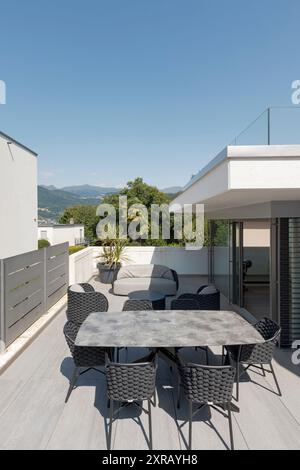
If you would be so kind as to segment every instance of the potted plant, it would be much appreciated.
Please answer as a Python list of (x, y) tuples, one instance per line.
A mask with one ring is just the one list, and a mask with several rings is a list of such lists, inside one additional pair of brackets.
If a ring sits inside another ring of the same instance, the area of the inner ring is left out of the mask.
[(107, 242), (103, 247), (103, 252), (101, 256), (100, 255), (101, 261), (97, 265), (99, 272), (100, 281), (105, 284), (112, 284), (118, 271), (121, 267), (122, 261), (125, 261), (129, 258), (124, 254), (124, 250), (126, 246), (126, 241), (117, 239), (112, 241)]

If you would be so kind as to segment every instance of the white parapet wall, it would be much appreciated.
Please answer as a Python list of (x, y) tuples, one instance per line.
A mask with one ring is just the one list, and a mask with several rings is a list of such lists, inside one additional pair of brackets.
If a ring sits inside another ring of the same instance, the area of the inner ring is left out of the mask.
[(77, 283), (88, 282), (96, 272), (95, 262), (94, 257), (94, 247), (88, 247), (74, 254), (69, 256), (69, 283), (72, 284)]
[[(158, 264), (167, 266), (175, 270), (180, 275), (207, 275), (208, 271), (208, 252), (206, 247), (196, 251), (191, 251), (184, 248), (170, 247), (127, 247), (124, 253), (127, 258), (123, 265), (138, 264)], [(94, 266), (95, 270), (102, 252), (102, 247), (94, 247)]]

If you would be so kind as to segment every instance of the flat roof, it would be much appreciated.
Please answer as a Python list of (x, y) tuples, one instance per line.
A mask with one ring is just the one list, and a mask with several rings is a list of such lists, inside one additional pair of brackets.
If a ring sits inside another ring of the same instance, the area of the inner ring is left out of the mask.
[(254, 145), (252, 146), (228, 146), (197, 174), (191, 180), (185, 187), (183, 192), (174, 199), (171, 204), (171, 209), (188, 204), (205, 204), (205, 212), (217, 211), (242, 206), (278, 201), (300, 201), (300, 145)]
[(231, 158), (271, 158), (294, 157), (300, 157), (300, 145), (261, 145), (227, 146), (195, 175), (191, 179), (185, 186), (184, 191), (194, 184), (224, 161)]
[(27, 151), (33, 155), (37, 157), (38, 155), (37, 153), (26, 146), (22, 144), (13, 138), (6, 134), (0, 131), (0, 137), (1, 137), (5, 140), (13, 143), (17, 146)]

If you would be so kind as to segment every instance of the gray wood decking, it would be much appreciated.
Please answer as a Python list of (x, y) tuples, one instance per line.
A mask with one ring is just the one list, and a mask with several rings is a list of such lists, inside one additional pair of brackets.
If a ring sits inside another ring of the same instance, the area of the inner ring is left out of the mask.
[[(63, 311), (3, 374), (0, 378), (0, 449), (106, 449), (106, 436), (105, 419), (107, 415), (105, 378), (95, 372), (91, 372), (81, 377), (67, 404), (64, 401), (73, 365), (62, 332), (65, 316)], [(284, 396), (280, 398), (274, 394), (275, 388), (271, 377), (264, 378), (255, 373), (250, 373), (251, 378), (259, 384), (252, 383), (246, 375), (241, 385), (240, 414), (234, 414), (234, 432), (236, 449), (300, 449), (300, 367), (291, 365), (291, 351), (277, 350), (275, 366)], [(176, 410), (175, 401), (174, 381), (170, 369), (164, 362), (160, 362), (157, 386), (159, 400), (158, 405), (153, 411), (153, 436), (155, 449), (186, 449), (187, 425), (180, 431), (177, 425), (186, 420), (187, 409), (184, 403), (180, 410)], [(228, 423), (219, 413), (205, 409), (194, 418), (194, 449), (225, 449), (229, 442)], [(133, 408), (123, 411), (114, 427), (113, 442), (115, 449), (147, 449), (147, 443), (143, 429), (147, 432), (147, 418)], [(124, 299), (114, 297), (109, 294), (112, 309), (121, 308)], [(135, 351), (129, 351), (132, 357), (138, 353)], [(195, 352), (185, 352), (185, 354), (195, 354)], [(135, 421), (126, 417), (135, 417)]]

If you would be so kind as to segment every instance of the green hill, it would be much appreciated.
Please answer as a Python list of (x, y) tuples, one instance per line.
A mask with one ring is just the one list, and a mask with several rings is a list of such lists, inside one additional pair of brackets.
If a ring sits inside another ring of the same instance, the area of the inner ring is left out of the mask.
[(38, 216), (40, 221), (51, 222), (57, 222), (61, 214), (65, 208), (75, 205), (98, 205), (100, 201), (99, 197), (95, 198), (91, 197), (90, 198), (77, 196), (66, 191), (61, 190), (57, 189), (52, 189), (50, 190), (38, 185)]

